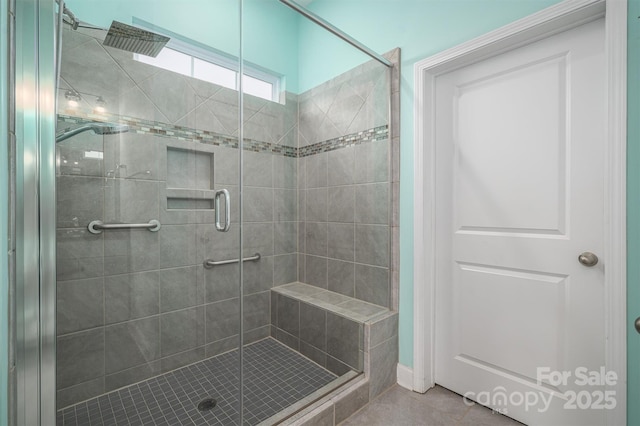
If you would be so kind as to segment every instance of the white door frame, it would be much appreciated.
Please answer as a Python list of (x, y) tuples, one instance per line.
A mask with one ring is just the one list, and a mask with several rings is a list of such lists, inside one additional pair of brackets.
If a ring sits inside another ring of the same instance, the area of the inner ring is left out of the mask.
[(607, 424), (626, 425), (626, 167), (626, 136), (627, 0), (566, 0), (555, 5), (472, 40), (415, 63), (415, 93), (414, 116), (415, 133), (414, 154), (414, 321), (413, 390), (423, 392), (435, 385), (435, 241), (434, 237), (435, 199), (435, 134), (434, 130), (435, 116), (434, 89), (437, 76), (605, 16), (605, 42), (607, 74), (607, 136), (605, 166), (605, 307), (606, 335), (605, 366), (607, 370), (616, 371), (619, 377), (618, 384), (610, 389), (616, 392), (617, 408), (608, 412)]

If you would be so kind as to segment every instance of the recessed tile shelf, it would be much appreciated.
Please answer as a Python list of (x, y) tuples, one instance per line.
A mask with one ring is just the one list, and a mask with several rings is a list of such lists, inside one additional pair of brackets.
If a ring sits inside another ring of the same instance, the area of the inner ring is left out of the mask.
[(167, 147), (167, 178), (166, 185), (167, 209), (174, 210), (184, 209), (189, 210), (213, 210), (215, 193), (212, 189), (214, 184), (214, 154), (210, 152), (183, 149), (172, 147)]
[(215, 191), (211, 190), (196, 190), (172, 188), (166, 188), (167, 205), (167, 209), (213, 209), (214, 205)]

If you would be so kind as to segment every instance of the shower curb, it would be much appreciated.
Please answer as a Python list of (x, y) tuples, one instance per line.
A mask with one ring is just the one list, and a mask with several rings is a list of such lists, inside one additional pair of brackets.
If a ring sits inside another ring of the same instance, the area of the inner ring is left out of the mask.
[(369, 379), (364, 376), (360, 377), (340, 388), (293, 416), (277, 425), (298, 426), (325, 425), (338, 425), (353, 414), (358, 411), (369, 403)]

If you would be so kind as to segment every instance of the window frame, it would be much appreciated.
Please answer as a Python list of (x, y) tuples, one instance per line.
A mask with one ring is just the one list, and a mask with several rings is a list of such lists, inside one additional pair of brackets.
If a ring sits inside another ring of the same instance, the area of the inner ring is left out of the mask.
[[(236, 73), (235, 86), (234, 90), (239, 91), (239, 62), (238, 58), (226, 53), (175, 33), (135, 17), (132, 20), (133, 25), (143, 29), (164, 35), (170, 38), (165, 47), (191, 57), (191, 78), (201, 79), (194, 76), (194, 58), (231, 70)], [(249, 77), (271, 84), (272, 88), (271, 99), (261, 98), (272, 102), (281, 103), (281, 93), (284, 87), (284, 76), (265, 69), (254, 64), (244, 61), (243, 74)], [(134, 54), (134, 60), (138, 61), (139, 54)], [(253, 96), (256, 96), (249, 93), (243, 93)]]

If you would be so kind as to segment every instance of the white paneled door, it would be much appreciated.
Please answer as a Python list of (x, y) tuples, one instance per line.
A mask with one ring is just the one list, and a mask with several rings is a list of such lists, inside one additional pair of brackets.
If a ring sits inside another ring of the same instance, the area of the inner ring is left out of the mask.
[(437, 77), (435, 86), (436, 138), (436, 383), (493, 408), (529, 425), (603, 425), (605, 410), (616, 402), (600, 383), (583, 384), (583, 372), (598, 372), (605, 363), (604, 294), (604, 177), (606, 89), (605, 84), (604, 23), (601, 19)]

